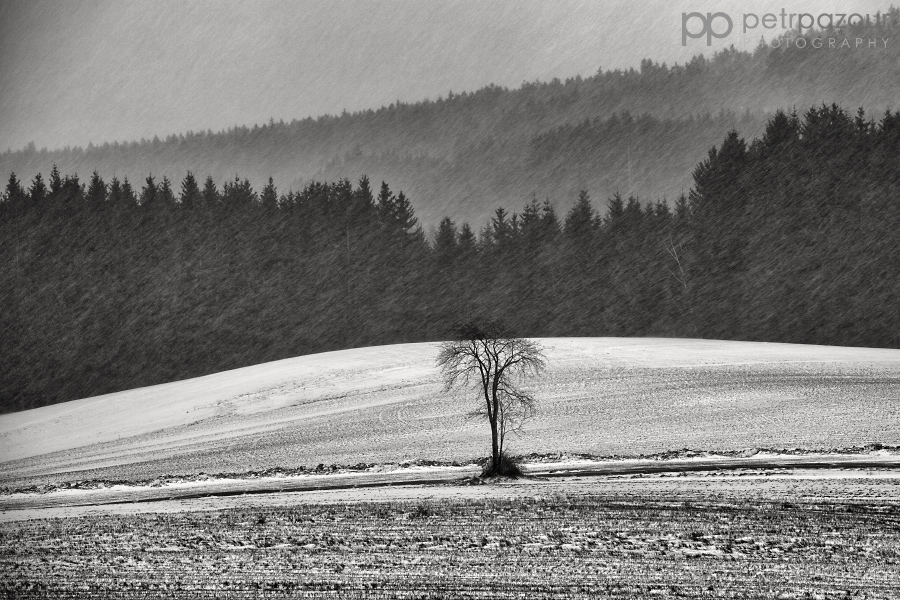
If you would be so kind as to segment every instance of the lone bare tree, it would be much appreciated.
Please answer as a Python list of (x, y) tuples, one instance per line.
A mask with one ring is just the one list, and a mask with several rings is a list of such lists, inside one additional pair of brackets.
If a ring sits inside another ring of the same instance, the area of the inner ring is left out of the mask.
[(535, 414), (536, 399), (520, 385), (526, 377), (540, 374), (546, 367), (545, 357), (539, 344), (527, 339), (512, 337), (500, 321), (472, 321), (458, 327), (456, 339), (441, 344), (436, 363), (442, 373), (446, 392), (455, 387), (474, 386), (479, 392), (478, 409), (471, 414), (475, 416), (486, 416), (490, 426), (492, 446), (491, 461), (484, 471), (485, 475), (505, 474), (504, 445), (507, 433), (520, 431), (525, 421)]

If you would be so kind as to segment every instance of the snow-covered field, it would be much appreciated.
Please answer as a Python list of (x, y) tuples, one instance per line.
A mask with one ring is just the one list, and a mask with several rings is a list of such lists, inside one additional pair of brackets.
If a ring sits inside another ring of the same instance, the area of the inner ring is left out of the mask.
[[(487, 436), (485, 424), (465, 418), (474, 401), (470, 393), (443, 393), (435, 364), (436, 344), (423, 343), (364, 348), (299, 357), (177, 382), (96, 397), (0, 416), (0, 470), (4, 484), (93, 478), (146, 479), (166, 474), (222, 473), (323, 464), (391, 463), (419, 459), (467, 461), (484, 454)], [(632, 456), (678, 449), (731, 450), (750, 448), (838, 448), (870, 444), (900, 445), (900, 350), (676, 339), (556, 338), (543, 340), (550, 370), (535, 386), (541, 409), (521, 439), (512, 440), (511, 448), (516, 454), (566, 452)]]

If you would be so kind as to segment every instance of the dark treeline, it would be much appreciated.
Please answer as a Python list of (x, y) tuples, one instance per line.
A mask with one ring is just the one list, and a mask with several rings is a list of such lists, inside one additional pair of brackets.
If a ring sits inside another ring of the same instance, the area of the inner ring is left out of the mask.
[[(824, 105), (801, 116), (779, 112), (751, 144), (732, 132), (693, 170), (694, 188), (671, 206), (614, 195), (601, 213), (583, 191), (563, 215), (548, 201), (531, 200), (516, 214), (500, 207), (479, 231), (445, 218), (430, 241), (417, 224), (409, 198), (384, 184), (374, 190), (367, 179), (307, 184), (301, 191), (278, 194), (272, 181), (257, 192), (246, 179), (235, 178), (219, 189), (210, 177), (202, 183), (189, 174), (178, 184), (148, 177), (138, 185), (93, 174), (87, 181), (57, 172), (22, 183), (12, 174), (0, 204), (0, 283), (3, 349), (0, 359), (2, 409), (13, 410), (193, 376), (313, 352), (368, 345), (444, 339), (453, 323), (473, 315), (504, 317), (521, 336), (677, 336), (848, 345), (898, 347), (900, 337), (900, 113), (888, 112), (876, 121)], [(588, 123), (581, 135), (594, 135)]]
[[(186, 170), (211, 175), (220, 186), (239, 172), (260, 189), (270, 175), (281, 188), (299, 189), (312, 180), (333, 181), (367, 172), (375, 181), (385, 180), (410, 194), (421, 222), (434, 225), (444, 216), (472, 223), (486, 221), (496, 204), (519, 205), (523, 198), (550, 196), (564, 212), (583, 188), (601, 204), (618, 189), (651, 200), (674, 197), (691, 186), (690, 170), (732, 127), (748, 138), (760, 136), (767, 120), (778, 108), (814, 106), (822, 102), (865, 108), (873, 114), (896, 108), (900, 92), (900, 45), (893, 43), (900, 18), (900, 11), (892, 7), (886, 20), (826, 32), (812, 31), (804, 35), (866, 41), (888, 37), (892, 43), (874, 48), (798, 48), (796, 43), (725, 50), (709, 57), (698, 55), (684, 64), (665, 64), (646, 59), (635, 69), (598, 69), (596, 73), (542, 82), (526, 82), (514, 90), (494, 85), (418, 102), (399, 102), (376, 109), (233, 128), (226, 131), (191, 132), (138, 141), (102, 143), (83, 147), (44, 150), (32, 147), (0, 154), (0, 173), (47, 173), (55, 163), (63, 172), (87, 174), (96, 169), (107, 181), (114, 175), (140, 181), (149, 172), (179, 180)], [(622, 135), (600, 135), (608, 125)], [(591, 131), (582, 125), (589, 118)]]

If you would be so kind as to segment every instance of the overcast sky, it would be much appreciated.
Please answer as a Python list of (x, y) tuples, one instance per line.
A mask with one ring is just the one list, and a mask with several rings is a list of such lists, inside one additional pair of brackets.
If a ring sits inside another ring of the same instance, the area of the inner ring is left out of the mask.
[[(319, 1), (127, 0), (0, 0), (0, 149), (19, 149), (30, 141), (51, 148), (226, 127), (378, 107), (398, 99), (411, 101), (475, 89), (492, 82), (513, 88), (526, 81), (593, 75), (598, 68), (637, 67), (642, 58), (682, 63), (705, 48), (705, 40), (681, 44), (681, 12), (726, 12), (733, 16), (739, 29), (741, 14), (751, 12), (874, 13), (890, 4), (871, 0), (762, 0), (711, 2), (692, 0), (545, 0), (462, 0), (325, 0)], [(737, 33), (709, 48), (742, 41)]]

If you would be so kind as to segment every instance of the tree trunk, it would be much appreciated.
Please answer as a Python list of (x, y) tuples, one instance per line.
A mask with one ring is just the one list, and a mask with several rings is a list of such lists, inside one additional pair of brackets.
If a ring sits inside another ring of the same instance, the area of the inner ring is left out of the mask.
[(496, 412), (494, 414), (494, 418), (490, 421), (492, 437), (492, 466), (491, 473), (498, 473), (500, 465), (500, 455), (499, 440), (497, 419)]

